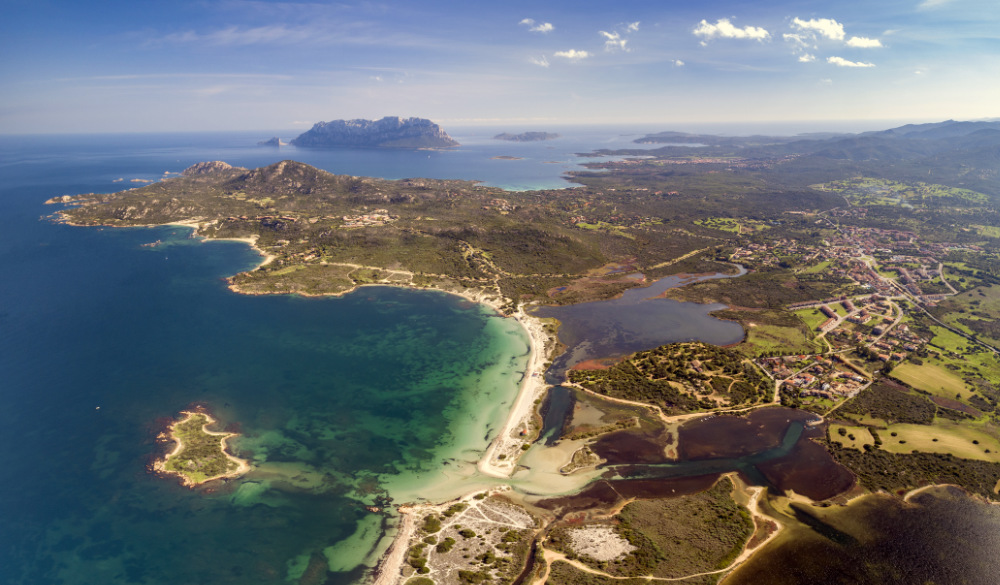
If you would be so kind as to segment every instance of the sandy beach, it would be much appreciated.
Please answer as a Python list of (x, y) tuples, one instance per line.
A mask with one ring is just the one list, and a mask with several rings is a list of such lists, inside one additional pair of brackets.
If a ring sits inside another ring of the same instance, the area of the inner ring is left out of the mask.
[(406, 556), (409, 544), (415, 529), (414, 515), (411, 509), (401, 506), (398, 510), (401, 519), (398, 532), (389, 548), (383, 556), (375, 570), (373, 585), (393, 585), (399, 578), (401, 568)]
[(530, 353), (519, 393), (512, 406), (504, 424), (480, 460), (478, 466), (479, 471), (486, 475), (503, 478), (511, 476), (516, 468), (518, 460), (523, 453), (522, 446), (534, 440), (535, 434), (532, 429), (532, 419), (534, 415), (536, 400), (543, 398), (548, 387), (543, 378), (548, 347), (555, 342), (540, 320), (526, 314), (520, 307), (513, 318), (518, 321), (527, 333), (530, 340)]
[(205, 241), (232, 241), (241, 242), (246, 244), (263, 257), (262, 262), (257, 267), (265, 266), (275, 260), (277, 256), (268, 253), (257, 247), (258, 236), (223, 238), (210, 238), (201, 234), (200, 229), (203, 222), (197, 219), (166, 223), (161, 225), (185, 227), (193, 228), (192, 236), (200, 238)]
[[(525, 453), (521, 445), (529, 444), (535, 438), (531, 428), (536, 400), (543, 397), (547, 387), (542, 376), (545, 366), (547, 348), (554, 345), (556, 339), (548, 333), (540, 320), (526, 314), (520, 307), (513, 316), (528, 334), (530, 342), (530, 353), (518, 394), (503, 425), (477, 464), (478, 471), (485, 475), (500, 478), (509, 478), (517, 468), (519, 458)], [(375, 585), (391, 585), (399, 580), (400, 573), (413, 532), (413, 509), (400, 506), (401, 523), (392, 543), (380, 561), (375, 572)], [(446, 291), (463, 297), (470, 301), (487, 305), (499, 312), (503, 302), (502, 297), (481, 291)], [(450, 503), (420, 507), (445, 509)]]

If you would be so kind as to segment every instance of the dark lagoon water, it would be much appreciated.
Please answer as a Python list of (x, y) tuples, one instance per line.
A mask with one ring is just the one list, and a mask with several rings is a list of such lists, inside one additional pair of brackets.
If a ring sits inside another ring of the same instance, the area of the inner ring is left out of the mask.
[(725, 584), (752, 585), (763, 583), (778, 585), (894, 585), (941, 584), (994, 585), (1000, 576), (1000, 506), (984, 504), (954, 487), (929, 490), (906, 501), (883, 495), (865, 496), (846, 507), (818, 508), (797, 505), (794, 509), (797, 522), (790, 522), (787, 534), (779, 537), (725, 580)]
[(612, 473), (603, 476), (616, 478), (615, 485), (641, 480), (659, 480), (659, 494), (670, 493), (676, 481), (736, 471), (748, 483), (770, 488), (779, 494), (791, 490), (816, 500), (825, 500), (849, 490), (854, 484), (854, 475), (834, 460), (821, 445), (811, 440), (826, 435), (822, 428), (809, 424), (820, 420), (815, 415), (792, 409), (776, 407), (756, 410), (743, 416), (711, 416), (687, 423), (680, 427), (677, 439), (677, 461), (666, 460), (662, 438), (639, 430), (621, 431), (607, 435), (596, 442), (591, 449), (608, 462), (603, 467)]
[[(564, 381), (566, 371), (576, 364), (591, 359), (614, 357), (657, 347), (669, 343), (698, 340), (717, 345), (725, 345), (742, 341), (744, 330), (738, 323), (713, 318), (709, 313), (725, 307), (720, 304), (683, 303), (672, 299), (656, 298), (670, 288), (700, 280), (732, 277), (730, 275), (717, 274), (697, 277), (669, 276), (658, 280), (646, 287), (629, 289), (616, 299), (555, 307), (541, 307), (531, 312), (535, 316), (560, 320), (559, 340), (568, 346), (566, 351), (556, 359), (546, 373), (546, 381), (551, 384), (558, 384)], [(741, 267), (738, 275), (746, 274)]]

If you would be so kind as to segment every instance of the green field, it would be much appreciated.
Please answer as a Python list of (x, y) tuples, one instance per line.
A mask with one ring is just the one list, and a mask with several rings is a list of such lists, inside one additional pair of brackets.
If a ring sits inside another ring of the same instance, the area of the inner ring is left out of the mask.
[(892, 370), (892, 377), (913, 387), (942, 397), (951, 398), (961, 395), (961, 399), (969, 398), (969, 392), (966, 384), (962, 378), (946, 368), (935, 360), (927, 360), (922, 366), (911, 363), (904, 363)]
[(825, 322), (828, 318), (818, 309), (805, 309), (793, 312), (802, 319), (810, 331), (816, 331), (821, 324)]
[(818, 351), (817, 346), (813, 343), (802, 329), (797, 327), (786, 327), (770, 325), (752, 325), (747, 328), (747, 338), (737, 349), (747, 348), (747, 354), (760, 355), (769, 352), (777, 352), (781, 355), (808, 354)]
[(857, 178), (830, 182), (811, 186), (815, 189), (840, 193), (853, 204), (861, 206), (895, 205), (905, 205), (915, 207), (926, 207), (928, 203), (936, 204), (938, 199), (945, 199), (948, 204), (960, 207), (970, 207), (988, 204), (989, 198), (982, 193), (966, 189), (919, 182), (910, 183), (876, 178)]
[(939, 421), (932, 425), (894, 424), (879, 432), (883, 442), (881, 449), (894, 453), (910, 453), (917, 451), (928, 453), (947, 453), (961, 458), (996, 462), (1000, 462), (1000, 441), (994, 436), (967, 423), (959, 424), (948, 421)]
[(740, 222), (734, 219), (729, 218), (711, 217), (708, 218), (697, 220), (694, 223), (701, 226), (722, 231), (738, 233), (740, 232), (741, 228)]
[[(845, 447), (859, 450), (864, 450), (864, 445), (874, 445), (874, 439), (869, 430), (863, 426), (850, 426), (838, 424), (830, 424), (829, 431), (830, 440), (840, 444)], [(840, 435), (840, 429), (844, 429), (845, 435)]]

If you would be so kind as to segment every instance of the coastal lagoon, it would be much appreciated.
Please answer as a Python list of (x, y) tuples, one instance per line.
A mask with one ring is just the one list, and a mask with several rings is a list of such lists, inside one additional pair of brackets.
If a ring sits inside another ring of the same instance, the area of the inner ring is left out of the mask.
[(662, 278), (645, 287), (628, 289), (619, 298), (564, 306), (546, 306), (535, 309), (531, 315), (542, 318), (554, 318), (560, 321), (559, 338), (567, 347), (566, 352), (560, 355), (546, 373), (546, 380), (552, 384), (562, 383), (569, 369), (583, 361), (594, 359), (622, 357), (631, 353), (657, 347), (664, 344), (697, 340), (718, 345), (725, 345), (740, 342), (745, 334), (743, 328), (737, 323), (712, 317), (709, 313), (724, 308), (722, 304), (707, 304), (685, 303), (671, 299), (658, 298), (668, 289), (703, 280), (726, 278), (743, 275), (747, 272), (741, 266), (735, 275), (717, 274), (694, 276), (671, 276)]

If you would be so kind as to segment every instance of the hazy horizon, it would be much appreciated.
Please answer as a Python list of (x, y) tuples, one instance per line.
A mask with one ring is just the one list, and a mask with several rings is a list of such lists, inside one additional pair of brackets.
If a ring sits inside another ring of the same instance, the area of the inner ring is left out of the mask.
[[(600, 123), (541, 122), (529, 123), (513, 122), (507, 123), (493, 122), (443, 124), (434, 119), (445, 131), (452, 135), (509, 132), (515, 131), (519, 132), (582, 129), (602, 129), (610, 131), (653, 133), (671, 131), (699, 134), (727, 136), (745, 136), (755, 134), (778, 136), (792, 136), (819, 133), (837, 133), (852, 134), (890, 129), (909, 124), (941, 123), (948, 120), (961, 121), (1000, 121), (1000, 118), (983, 118), (968, 120), (952, 118), (854, 120), (844, 119), (829, 120), (707, 121)], [(293, 138), (309, 129), (312, 125), (295, 128), (228, 128), (205, 130), (191, 129), (169, 130), (141, 130), (96, 132), (90, 131), (68, 132), (20, 132), (6, 133), (0, 132), (0, 136), (10, 137), (27, 136), (54, 136), (186, 134), (217, 134), (221, 133), (259, 135), (261, 140), (277, 136), (282, 139)], [(339, 118), (330, 118), (314, 122), (328, 122)], [(402, 118), (423, 116), (398, 115)]]

